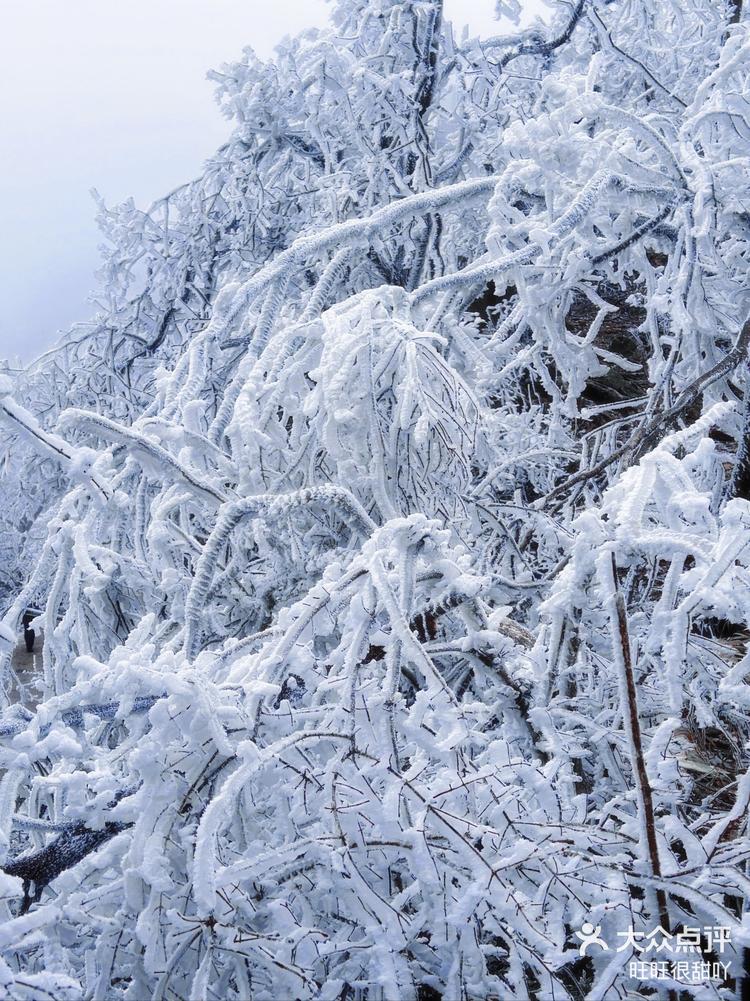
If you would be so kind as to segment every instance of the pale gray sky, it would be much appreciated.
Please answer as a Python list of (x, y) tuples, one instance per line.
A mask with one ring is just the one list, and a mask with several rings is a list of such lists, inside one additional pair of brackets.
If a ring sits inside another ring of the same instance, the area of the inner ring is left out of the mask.
[[(91, 314), (85, 298), (92, 287), (101, 237), (94, 222), (95, 206), (88, 191), (95, 186), (110, 205), (132, 195), (141, 207), (200, 171), (202, 162), (226, 139), (230, 126), (217, 109), (205, 71), (238, 57), (246, 44), (267, 58), (281, 37), (326, 22), (329, 10), (325, 0), (0, 0), (0, 285), (3, 307), (0, 317), (0, 355), (31, 360), (73, 323)], [(446, 0), (446, 12), (457, 28), (466, 20), (474, 34), (497, 33), (493, 0)], [(540, 0), (526, 0), (526, 8), (535, 7)]]

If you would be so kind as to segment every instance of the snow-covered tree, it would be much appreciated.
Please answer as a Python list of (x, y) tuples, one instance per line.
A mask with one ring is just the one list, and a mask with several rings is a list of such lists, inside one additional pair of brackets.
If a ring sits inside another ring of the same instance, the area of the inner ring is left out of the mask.
[[(131, 203), (100, 213), (111, 247), (101, 271), (100, 314), (19, 376), (0, 380), (0, 417), (8, 430), (6, 508), (26, 518), (36, 547), (0, 628), (6, 690), (0, 730), (1, 982), (9, 998), (397, 1000), (736, 997), (750, 978), (750, 647), (750, 296), (746, 290), (750, 248), (750, 40), (740, 0), (559, 0), (548, 24), (506, 37), (456, 40), (437, 0), (336, 0), (330, 31), (303, 34), (265, 65), (252, 54), (216, 73), (220, 102), (236, 129), (201, 177), (142, 212)], [(44, 641), (37, 703), (19, 703), (9, 662), (20, 619), (27, 607), (40, 607)], [(725, 973), (674, 974), (672, 960), (709, 958), (728, 964)], [(669, 960), (669, 975), (633, 969), (633, 960)], [(587, 922), (609, 948), (578, 949)], [(715, 937), (679, 951), (695, 927)]]

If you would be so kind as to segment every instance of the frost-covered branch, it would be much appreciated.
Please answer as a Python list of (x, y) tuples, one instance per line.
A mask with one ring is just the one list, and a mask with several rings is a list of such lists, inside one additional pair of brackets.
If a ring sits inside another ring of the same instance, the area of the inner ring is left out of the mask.
[[(750, 176), (750, 40), (729, 4), (695, 0), (556, 3), (551, 27), (489, 42), (453, 35), (440, 2), (333, 0), (333, 27), (286, 42), (266, 64), (247, 52), (212, 76), (235, 131), (199, 177), (149, 207), (98, 205), (107, 238), (97, 316), (28, 369), (0, 382), (0, 418), (9, 429), (0, 484), (0, 652), (5, 690), (0, 733), (0, 989), (13, 998), (207, 998), (365, 1001), (511, 998), (728, 997), (742, 993), (749, 910), (750, 582), (748, 214), (743, 200)], [(677, 938), (696, 928), (701, 945), (721, 927), (726, 970), (680, 975)], [(676, 966), (669, 981), (651, 974), (650, 956)], [(607, 946), (578, 950), (589, 924)]]

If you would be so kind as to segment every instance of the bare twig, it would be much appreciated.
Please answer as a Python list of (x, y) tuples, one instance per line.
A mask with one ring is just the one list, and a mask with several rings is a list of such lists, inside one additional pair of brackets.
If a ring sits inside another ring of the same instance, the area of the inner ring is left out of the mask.
[[(654, 877), (661, 878), (662, 874), (658, 850), (652, 791), (645, 763), (635, 684), (625, 601), (617, 583), (617, 566), (613, 552), (609, 569), (611, 576), (608, 588), (612, 596), (610, 613), (614, 660), (620, 671), (620, 687), (623, 704), (622, 715), (628, 734), (638, 801), (651, 871)], [(655, 890), (661, 928), (669, 932), (669, 916), (666, 894), (662, 887)], [(608, 575), (606, 560), (602, 560), (603, 575)]]

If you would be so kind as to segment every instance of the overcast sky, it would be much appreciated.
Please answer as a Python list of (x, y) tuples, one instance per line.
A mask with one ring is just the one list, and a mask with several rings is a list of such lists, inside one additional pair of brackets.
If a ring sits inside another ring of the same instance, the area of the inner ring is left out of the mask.
[[(156, 198), (199, 172), (203, 161), (226, 139), (230, 126), (216, 108), (206, 71), (238, 56), (246, 44), (268, 58), (279, 39), (309, 26), (325, 25), (329, 11), (325, 0), (2, 0), (0, 26), (0, 285), (3, 307), (0, 317), (0, 355), (30, 361), (74, 322), (91, 314), (85, 298), (92, 287), (101, 237), (94, 222), (95, 206), (88, 191), (95, 186), (110, 205), (131, 196), (144, 208)], [(473, 34), (495, 33), (494, 0), (446, 0), (446, 13), (457, 27), (468, 21)]]

